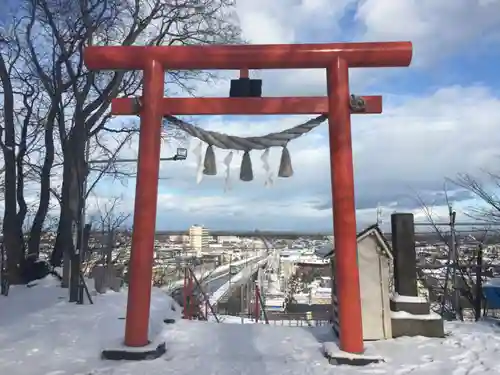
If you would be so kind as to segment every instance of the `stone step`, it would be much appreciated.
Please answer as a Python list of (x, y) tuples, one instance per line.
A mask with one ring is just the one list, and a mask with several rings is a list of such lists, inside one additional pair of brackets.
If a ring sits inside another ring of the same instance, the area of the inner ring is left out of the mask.
[(391, 314), (392, 334), (393, 338), (405, 336), (413, 336), (436, 337), (440, 338), (444, 337), (444, 323), (440, 316), (434, 313), (426, 315), (414, 315), (403, 312), (394, 312)]
[(391, 299), (390, 303), (390, 307), (392, 311), (401, 311), (409, 313), (415, 315), (428, 315), (430, 312), (430, 306), (429, 302), (422, 301), (418, 302), (396, 301)]

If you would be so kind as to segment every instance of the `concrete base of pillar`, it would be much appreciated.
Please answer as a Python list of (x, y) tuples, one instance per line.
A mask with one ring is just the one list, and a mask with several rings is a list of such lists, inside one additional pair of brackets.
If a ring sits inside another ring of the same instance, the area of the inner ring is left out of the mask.
[(156, 341), (156, 340), (143, 347), (130, 347), (123, 345), (119, 345), (114, 348), (107, 348), (101, 351), (101, 356), (103, 359), (112, 360), (127, 360), (134, 361), (151, 360), (156, 359), (160, 357), (166, 353), (166, 343), (161, 340)]
[(384, 360), (381, 356), (365, 354), (355, 354), (341, 351), (335, 343), (323, 343), (323, 354), (328, 360), (331, 365), (340, 365), (361, 366), (365, 366), (374, 363), (384, 362)]

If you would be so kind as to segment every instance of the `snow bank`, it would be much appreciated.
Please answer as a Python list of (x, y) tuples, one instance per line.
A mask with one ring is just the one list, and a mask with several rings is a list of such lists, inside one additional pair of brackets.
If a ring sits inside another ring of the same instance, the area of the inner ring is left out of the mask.
[(392, 297), (391, 299), (395, 302), (406, 303), (425, 303), (429, 301), (424, 297), (418, 296), (406, 296), (400, 295), (396, 292)]
[[(59, 283), (48, 277), (33, 287), (17, 286), (12, 288), (8, 297), (0, 297), (0, 374), (41, 375), (63, 370), (58, 375), (69, 374), (73, 375), (85, 371), (91, 365), (100, 363), (100, 353), (103, 348), (114, 347), (123, 340), (124, 331), (127, 295), (126, 291), (117, 293), (111, 292), (93, 297), (94, 304), (78, 305), (66, 302), (68, 290), (59, 287)], [(168, 318), (178, 319), (181, 310), (173, 300), (163, 292), (154, 287), (152, 295), (149, 331), (151, 339), (160, 334), (164, 326), (163, 319)]]
[(425, 320), (442, 320), (441, 316), (436, 313), (432, 312), (429, 314), (421, 314), (423, 315), (417, 314), (419, 315), (409, 313), (404, 311), (391, 311), (391, 318), (394, 319), (404, 319)]
[[(368, 356), (380, 356), (385, 359), (385, 363), (374, 364), (363, 368), (361, 372), (369, 374), (388, 374), (439, 375), (446, 374), (455, 375), (472, 374), (491, 375), (500, 373), (500, 365), (498, 361), (498, 355), (500, 348), (499, 327), (492, 324), (482, 323), (445, 322), (445, 329), (448, 334), (446, 338), (404, 337), (391, 340), (365, 343), (365, 349)], [(335, 371), (336, 375), (357, 373), (353, 368), (342, 366)], [(338, 347), (333, 343), (329, 343), (323, 347), (331, 352), (338, 351)]]

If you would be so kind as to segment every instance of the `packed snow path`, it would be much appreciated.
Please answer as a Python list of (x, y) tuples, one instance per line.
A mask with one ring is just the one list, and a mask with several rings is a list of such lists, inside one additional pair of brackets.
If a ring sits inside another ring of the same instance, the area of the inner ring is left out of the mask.
[(328, 363), (320, 351), (318, 342), (311, 331), (290, 328), (274, 331), (267, 326), (258, 324), (250, 325), (220, 324), (191, 321), (180, 321), (165, 330), (165, 337), (167, 344), (167, 353), (163, 358), (147, 363), (129, 363), (116, 367), (116, 365), (93, 373), (105, 375), (109, 374), (118, 375), (139, 374), (158, 375), (162, 374), (171, 375), (175, 374), (204, 375), (229, 375), (240, 374), (244, 375), (319, 374), (330, 374), (333, 369)]
[[(34, 288), (14, 287), (8, 297), (0, 297), (0, 374), (19, 375), (198, 375), (232, 375), (236, 374), (261, 375), (343, 375), (348, 374), (443, 375), (500, 374), (500, 328), (490, 323), (452, 323), (445, 325), (449, 335), (445, 339), (403, 338), (365, 344), (369, 352), (383, 356), (388, 362), (362, 367), (330, 366), (322, 354), (322, 343), (333, 339), (329, 327), (286, 327), (258, 324), (222, 324), (179, 320), (180, 309), (170, 298), (156, 288), (153, 293), (150, 330), (152, 334), (161, 332), (167, 343), (167, 353), (157, 360), (140, 362), (114, 362), (100, 360), (101, 349), (116, 345), (123, 336), (126, 293), (109, 293), (95, 298), (95, 305), (80, 306), (63, 302), (68, 292), (45, 280)], [(165, 325), (162, 319), (173, 316), (178, 319), (175, 324)]]

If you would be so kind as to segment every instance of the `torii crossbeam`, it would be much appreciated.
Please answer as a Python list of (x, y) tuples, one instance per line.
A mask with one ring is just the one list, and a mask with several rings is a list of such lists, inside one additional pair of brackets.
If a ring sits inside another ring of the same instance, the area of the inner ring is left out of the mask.
[[(339, 309), (340, 347), (344, 352), (363, 353), (362, 319), (357, 260), (356, 224), (351, 131), (351, 113), (348, 68), (365, 67), (405, 67), (410, 65), (412, 57), (412, 46), (410, 42), (389, 42), (385, 43), (332, 43), (324, 44), (165, 46), (156, 47), (124, 46), (89, 47), (84, 50), (84, 62), (90, 70), (144, 70), (144, 86), (142, 104), (139, 113), (141, 119), (140, 130), (139, 154), (130, 267), (130, 276), (125, 336), (125, 345), (133, 347), (147, 346), (157, 198), (162, 119), (164, 115), (205, 114), (287, 114), (328, 113), (335, 254), (335, 276)], [(304, 68), (326, 68), (328, 97), (290, 98), (164, 98), (164, 70), (259, 69), (300, 69)], [(137, 113), (132, 98), (113, 99), (112, 114), (125, 115)], [(366, 107), (363, 113), (381, 113), (381, 97), (365, 97)]]

